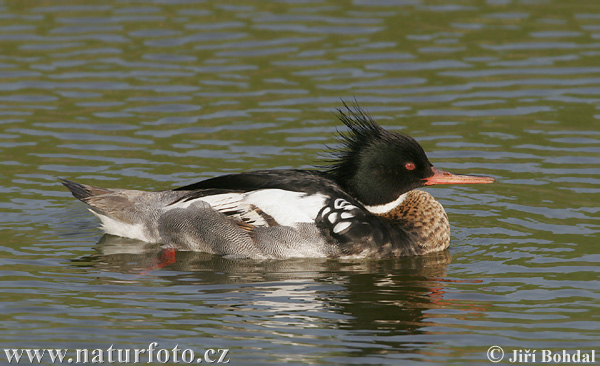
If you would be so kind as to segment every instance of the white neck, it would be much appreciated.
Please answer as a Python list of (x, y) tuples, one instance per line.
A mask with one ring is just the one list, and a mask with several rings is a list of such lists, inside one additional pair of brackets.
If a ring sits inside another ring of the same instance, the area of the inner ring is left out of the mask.
[(370, 212), (374, 214), (383, 214), (388, 212), (400, 205), (405, 199), (407, 195), (407, 193), (405, 193), (401, 195), (396, 199), (395, 200), (385, 204), (379, 205), (370, 206), (366, 205), (364, 207)]

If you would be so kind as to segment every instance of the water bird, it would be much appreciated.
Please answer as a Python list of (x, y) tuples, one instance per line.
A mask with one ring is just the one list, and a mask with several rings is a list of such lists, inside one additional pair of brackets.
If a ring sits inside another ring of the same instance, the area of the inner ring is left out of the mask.
[(232, 258), (279, 259), (296, 257), (375, 258), (422, 255), (446, 249), (450, 242), (450, 226), (444, 208), (432, 195), (416, 188), (440, 184), (481, 184), (495, 182), (494, 177), (455, 174), (433, 167), (418, 141), (408, 135), (384, 129), (358, 106), (337, 109), (337, 117), (349, 130), (337, 133), (341, 148), (331, 150), (332, 157), (328, 163), (315, 169), (294, 169), (262, 170), (219, 176), (171, 190), (155, 191), (103, 188), (62, 179), (62, 183), (99, 218), (105, 233), (160, 244), (171, 250), (185, 250), (211, 253)]

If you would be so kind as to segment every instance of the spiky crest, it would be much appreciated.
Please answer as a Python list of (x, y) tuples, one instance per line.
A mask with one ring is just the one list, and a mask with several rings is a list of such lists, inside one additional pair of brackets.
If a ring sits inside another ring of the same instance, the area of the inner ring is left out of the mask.
[(350, 129), (346, 132), (337, 131), (338, 141), (342, 146), (338, 148), (329, 148), (330, 157), (327, 161), (328, 165), (322, 166), (334, 179), (342, 184), (351, 178), (355, 173), (357, 163), (360, 159), (360, 155), (370, 148), (375, 142), (390, 146), (400, 143), (415, 150), (424, 154), (422, 147), (410, 136), (400, 133), (386, 130), (376, 123), (373, 118), (362, 109), (356, 102), (351, 107), (343, 101), (344, 109), (337, 109), (336, 117)]

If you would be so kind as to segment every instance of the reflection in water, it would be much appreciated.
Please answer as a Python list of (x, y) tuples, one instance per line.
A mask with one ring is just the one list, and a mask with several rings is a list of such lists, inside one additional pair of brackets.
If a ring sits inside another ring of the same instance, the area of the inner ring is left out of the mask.
[[(175, 262), (166, 268), (171, 271), (192, 272), (212, 271), (217, 272), (245, 273), (262, 272), (257, 268), (264, 268), (265, 277), (273, 273), (284, 275), (288, 272), (293, 278), (297, 278), (297, 273), (346, 270), (356, 272), (396, 274), (407, 272), (415, 276), (430, 277), (445, 277), (445, 269), (452, 260), (448, 250), (436, 254), (410, 257), (403, 257), (388, 261), (366, 260), (331, 260), (323, 258), (317, 258), (282, 260), (261, 260), (231, 259), (206, 253), (179, 251)], [(149, 243), (143, 241), (104, 234), (95, 247), (96, 254), (72, 260), (79, 265), (88, 266), (104, 270), (125, 273), (137, 273), (158, 262), (163, 251), (159, 244)], [(272, 278), (256, 278), (256, 281), (264, 281)]]
[[(446, 270), (452, 259), (448, 251), (422, 256), (397, 258), (385, 260), (351, 260), (305, 259), (271, 260), (229, 259), (205, 253), (189, 252), (177, 252), (175, 262), (158, 271), (146, 271), (160, 262), (162, 250), (159, 246), (139, 241), (104, 234), (96, 248), (96, 254), (72, 260), (72, 264), (78, 267), (87, 267), (106, 272), (134, 274), (135, 281), (143, 281), (149, 278), (157, 277), (169, 283), (165, 289), (184, 285), (189, 291), (202, 294), (197, 298), (207, 312), (234, 309), (243, 317), (250, 316), (257, 311), (271, 314), (270, 318), (262, 320), (260, 325), (269, 327), (294, 326), (303, 329), (320, 328), (324, 322), (339, 329), (347, 329), (360, 338), (361, 330), (380, 332), (388, 337), (427, 333), (421, 327), (432, 325), (426, 311), (449, 305), (444, 302)], [(360, 352), (366, 355), (374, 351), (371, 346), (364, 344)], [(420, 346), (407, 346), (399, 352), (415, 352)], [(380, 349), (385, 342), (373, 348)]]

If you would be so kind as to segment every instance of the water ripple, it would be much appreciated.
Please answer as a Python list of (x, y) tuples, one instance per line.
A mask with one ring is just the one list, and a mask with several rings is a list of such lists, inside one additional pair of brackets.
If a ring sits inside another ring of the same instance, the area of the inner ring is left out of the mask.
[[(599, 15), (591, 2), (571, 2), (567, 8), (558, 0), (535, 3), (466, 0), (455, 4), (418, 0), (359, 0), (345, 5), (330, 1), (285, 1), (242, 4), (141, 1), (134, 2), (3, 4), (0, 31), (4, 51), (0, 56), (0, 231), (3, 342), (7, 347), (104, 348), (109, 345), (145, 348), (155, 340), (164, 348), (231, 348), (231, 364), (458, 364), (487, 362), (485, 351), (494, 344), (510, 349), (593, 349), (597, 347), (598, 277), (600, 213), (595, 197), (600, 193), (600, 82), (598, 62)], [(175, 263), (151, 272), (161, 258), (159, 246), (101, 234), (97, 220), (59, 184), (57, 176), (106, 187), (157, 190), (173, 188), (209, 177), (254, 169), (309, 168), (318, 163), (326, 145), (336, 147), (335, 132), (343, 129), (332, 114), (343, 102), (357, 102), (387, 129), (412, 134), (422, 145), (435, 166), (459, 173), (495, 175), (497, 184), (481, 186), (446, 186), (426, 188), (445, 206), (452, 228), (451, 250), (429, 256), (375, 261), (300, 260), (280, 261), (231, 260), (202, 253), (178, 252)]]

